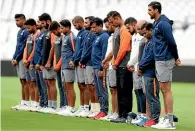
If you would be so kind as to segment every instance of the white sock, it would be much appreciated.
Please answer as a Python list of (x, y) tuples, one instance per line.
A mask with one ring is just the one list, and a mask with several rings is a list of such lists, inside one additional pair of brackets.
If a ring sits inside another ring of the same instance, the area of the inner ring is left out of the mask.
[(21, 105), (24, 105), (25, 104), (25, 100), (21, 100)]
[(141, 114), (141, 117), (146, 117), (146, 115), (145, 114)]
[(95, 103), (95, 112), (100, 112), (100, 104), (99, 103)]
[(52, 106), (52, 100), (48, 100), (48, 108), (51, 108)]
[(39, 102), (37, 102), (35, 101), (34, 103), (36, 107), (39, 106)]
[(30, 101), (30, 105), (34, 107), (35, 107), (35, 101)]
[(84, 109), (87, 111), (89, 111), (89, 105), (84, 105)]
[(94, 112), (95, 112), (95, 103), (91, 103), (91, 111)]

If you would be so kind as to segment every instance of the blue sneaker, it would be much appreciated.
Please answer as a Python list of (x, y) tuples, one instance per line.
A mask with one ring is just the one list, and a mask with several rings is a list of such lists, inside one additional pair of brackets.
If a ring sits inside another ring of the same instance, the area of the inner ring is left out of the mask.
[(147, 117), (141, 117), (141, 121), (140, 121), (136, 123), (134, 123), (138, 126), (142, 126), (148, 121)]

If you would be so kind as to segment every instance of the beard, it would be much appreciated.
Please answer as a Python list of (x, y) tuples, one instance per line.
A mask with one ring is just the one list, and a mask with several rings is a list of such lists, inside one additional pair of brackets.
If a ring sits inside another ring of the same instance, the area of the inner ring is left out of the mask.
[(92, 28), (90, 27), (85, 27), (86, 30), (90, 30)]

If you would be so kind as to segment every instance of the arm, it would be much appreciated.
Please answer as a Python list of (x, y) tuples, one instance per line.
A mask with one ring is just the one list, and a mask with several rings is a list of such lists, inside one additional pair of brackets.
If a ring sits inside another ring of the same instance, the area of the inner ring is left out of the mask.
[(132, 51), (129, 62), (127, 63), (127, 67), (134, 66), (138, 61), (139, 47), (139, 45), (136, 45), (132, 50)]
[(177, 46), (175, 40), (173, 36), (172, 29), (171, 25), (167, 22), (163, 22), (161, 25), (161, 28), (163, 37), (168, 45), (168, 47), (172, 55), (175, 59), (176, 60), (179, 58), (178, 53)]
[(142, 57), (145, 43), (145, 38), (143, 38), (140, 42), (139, 48), (138, 61), (140, 61)]
[[(106, 54), (108, 42), (108, 37), (110, 36), (105, 35), (107, 36), (103, 36), (102, 39), (102, 43), (101, 41), (102, 47), (102, 52), (101, 63), (104, 59)], [(102, 64), (98, 65), (100, 66), (99, 69), (102, 70), (103, 70)]]
[(118, 66), (126, 54), (126, 52), (130, 50), (131, 35), (129, 34), (128, 30), (124, 27), (123, 27), (120, 32), (120, 37), (121, 41), (120, 39), (120, 45), (119, 50), (117, 56), (115, 60), (115, 66)]
[(21, 47), (18, 47), (17, 52), (15, 59), (16, 61), (20, 61), (19, 60), (22, 56), (24, 52), (24, 47), (25, 49), (27, 39), (29, 34), (28, 32), (24, 33), (23, 40), (20, 44), (21, 45), (17, 45)]
[(54, 56), (54, 46), (56, 37), (52, 32), (51, 35), (51, 47), (48, 60), (47, 61), (47, 65), (49, 63), (50, 65), (52, 61)]
[(154, 58), (153, 53), (153, 46), (151, 46), (147, 49), (146, 50), (145, 48), (145, 53), (146, 51), (147, 50), (147, 53), (146, 53), (145, 54), (142, 58), (138, 65), (140, 70), (144, 71), (142, 70), (144, 70), (153, 63)]
[(23, 58), (23, 62), (27, 60), (27, 42), (26, 45), (24, 49)]

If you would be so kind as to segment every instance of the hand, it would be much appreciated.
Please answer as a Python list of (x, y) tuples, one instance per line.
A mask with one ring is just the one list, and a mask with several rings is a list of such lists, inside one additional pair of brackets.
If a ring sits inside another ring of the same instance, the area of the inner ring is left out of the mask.
[(60, 68), (56, 67), (54, 67), (54, 71), (57, 72), (58, 72)]
[(175, 62), (176, 67), (177, 66), (181, 66), (181, 62), (180, 59), (177, 59)]
[(82, 65), (79, 61), (79, 67), (81, 68), (85, 68), (86, 67), (83, 63)]
[(40, 65), (38, 64), (36, 64), (35, 68), (36, 70), (40, 70)]
[(30, 70), (33, 70), (34, 68), (33, 64), (32, 66), (31, 64), (29, 67)]
[(102, 62), (102, 65), (104, 69), (108, 69), (109, 67), (109, 63), (107, 62)]
[(25, 67), (28, 68), (30, 64), (30, 62), (26, 60), (24, 61), (23, 62)]
[(115, 71), (117, 68), (118, 67), (114, 64), (112, 64), (112, 67)]
[(41, 71), (45, 68), (43, 66), (40, 66), (40, 71)]
[(137, 69), (138, 76), (141, 76), (142, 75), (142, 71), (138, 68), (138, 71)]
[(47, 62), (45, 66), (46, 70), (49, 70), (51, 67), (51, 63), (49, 62)]
[(16, 66), (17, 65), (17, 61), (16, 60), (12, 60), (12, 66)]
[(129, 66), (128, 69), (130, 72), (134, 72), (135, 70), (134, 66)]
[(99, 77), (103, 77), (103, 71), (98, 71), (98, 75)]
[(69, 67), (72, 68), (74, 68), (74, 64), (73, 61), (70, 61), (69, 63)]

